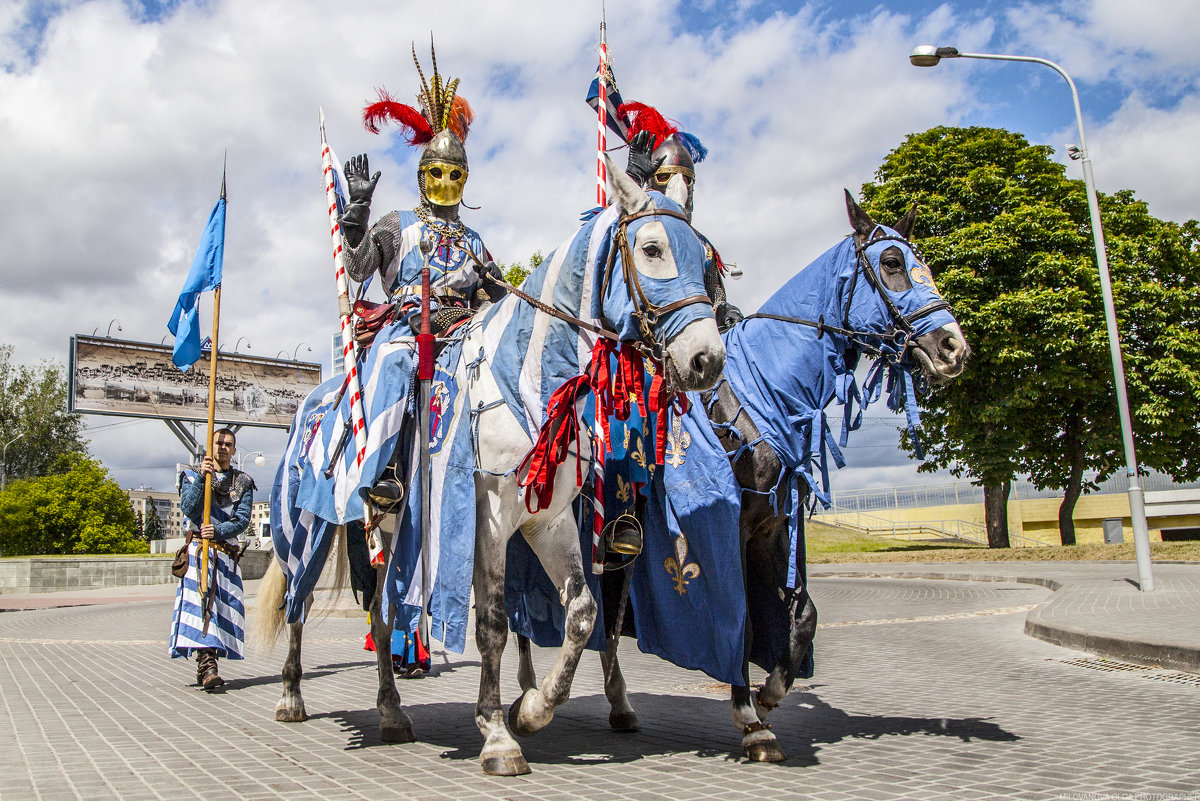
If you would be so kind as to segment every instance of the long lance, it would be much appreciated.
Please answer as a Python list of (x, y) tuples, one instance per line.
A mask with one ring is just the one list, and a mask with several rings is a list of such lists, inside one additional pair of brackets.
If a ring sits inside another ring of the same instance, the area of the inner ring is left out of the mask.
[(602, 208), (607, 206), (606, 191), (606, 163), (604, 158), (606, 149), (607, 84), (610, 71), (610, 60), (606, 40), (606, 26), (604, 5), (602, 1), (602, 18), (600, 28), (599, 61), (598, 70), (598, 103), (597, 108), (598, 118), (597, 157), (597, 204)]
[(432, 332), (430, 313), (431, 299), (430, 260), (434, 245), (432, 237), (424, 237), (419, 244), (424, 259), (421, 274), (421, 330), (417, 337), (418, 363), (418, 451), (421, 493), (421, 546), (422, 602), (418, 625), (418, 635), (428, 648), (430, 643), (428, 608), (431, 595), (430, 582), (431, 510), (431, 463), (430, 450), (431, 428), (431, 393), (435, 367), (434, 352), (434, 336)]
[[(602, 16), (600, 28), (600, 60), (598, 68), (598, 100), (597, 187), (597, 204), (602, 207), (607, 206), (606, 193), (606, 164), (605, 159), (606, 143), (607, 87), (611, 66), (606, 40), (606, 23), (604, 3), (602, 1)], [(594, 433), (594, 454), (593, 500), (592, 573), (603, 574), (603, 565), (598, 557), (605, 519), (604, 503), (605, 443), (601, 416), (602, 412), (598, 403), (593, 423)]]
[[(214, 440), (220, 301), (221, 285), (217, 284), (214, 290), (207, 413), (206, 455), (212, 458)], [(209, 563), (212, 540), (200, 538), (200, 559), (201, 563), (199, 587), (199, 593), (202, 605), (202, 636), (206, 636), (211, 618), (211, 605), (208, 599), (216, 580), (209, 582)], [(213, 495), (212, 482), (213, 473), (208, 471), (205, 475), (204, 498), (202, 516), (202, 527), (211, 524), (211, 507)], [(226, 200), (226, 179), (223, 171), (221, 198)]]
[[(338, 303), (343, 351), (343, 366), (346, 377), (346, 390), (350, 395), (351, 424), (354, 436), (356, 465), (360, 471), (366, 455), (367, 433), (362, 403), (361, 386), (358, 373), (358, 350), (354, 335), (354, 326), (349, 291), (349, 284), (343, 258), (343, 237), (338, 214), (331, 151), (327, 143), (324, 123), (325, 117), (322, 108), (320, 114), (320, 125), (323, 171), (326, 184), (326, 192), (338, 297)], [(385, 561), (381, 539), (371, 520), (371, 509), (364, 503), (364, 519), (371, 566), (382, 566)]]

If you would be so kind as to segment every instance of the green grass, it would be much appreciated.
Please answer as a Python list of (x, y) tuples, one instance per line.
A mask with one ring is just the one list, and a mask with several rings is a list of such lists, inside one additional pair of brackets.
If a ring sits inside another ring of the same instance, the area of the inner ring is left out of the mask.
[[(994, 549), (979, 545), (932, 542), (909, 542), (866, 536), (837, 528), (809, 519), (805, 525), (806, 561), (812, 564), (849, 563), (910, 562), (1023, 561), (1076, 561), (1135, 560), (1133, 543), (1113, 544), (1086, 544), (1070, 546)], [(1200, 541), (1186, 542), (1151, 542), (1151, 558), (1158, 561), (1200, 561)]]

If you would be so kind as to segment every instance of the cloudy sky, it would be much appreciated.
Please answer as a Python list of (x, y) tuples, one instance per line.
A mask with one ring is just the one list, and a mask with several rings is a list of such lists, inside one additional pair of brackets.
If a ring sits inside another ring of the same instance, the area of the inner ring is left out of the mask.
[[(436, 3), (364, 0), (335, 4), (313, 0), (8, 0), (0, 10), (0, 136), (9, 178), (0, 224), (0, 342), (14, 345), (17, 362), (66, 361), (70, 335), (112, 332), (115, 337), (158, 343), (220, 185), (222, 159), (228, 151), (229, 209), (222, 307), (222, 342), (258, 356), (292, 355), (329, 365), (330, 335), (338, 327), (316, 119), (323, 106), (331, 145), (344, 158), (363, 151), (383, 174), (374, 202), (375, 212), (414, 205), (415, 154), (391, 135), (372, 136), (360, 124), (361, 107), (381, 85), (407, 100), (418, 86), (409, 46), (423, 53), (433, 32), (443, 74), (457, 76), (478, 117), (467, 144), (472, 164), (464, 215), (500, 262), (523, 261), (567, 238), (594, 196), (594, 118), (582, 99), (595, 69), (600, 0), (442, 0)], [(1037, 55), (1061, 63), (1078, 83), (1100, 191), (1132, 188), (1159, 217), (1181, 221), (1199, 216), (1194, 188), (1200, 165), (1200, 54), (1191, 39), (1200, 27), (1200, 5), (1191, 0), (1035, 2), (910, 2), (887, 5), (855, 0), (799, 2), (607, 0), (608, 38), (623, 96), (654, 105), (700, 137), (711, 151), (700, 170), (695, 222), (746, 275), (728, 286), (733, 301), (752, 311), (791, 275), (848, 231), (840, 190), (857, 190), (905, 135), (940, 124), (999, 126), (1058, 150), (1077, 140), (1068, 87), (1053, 71), (1036, 65), (960, 60), (930, 70), (911, 67), (906, 57), (916, 43), (954, 45), (965, 51)], [(187, 455), (162, 422), (89, 417), (91, 447), (124, 486), (170, 487), (173, 464)], [(850, 466), (833, 477), (835, 490), (947, 480), (920, 474), (896, 447), (898, 419), (879, 409), (846, 450)], [(239, 448), (266, 453), (268, 466), (251, 469), (264, 493), (285, 441), (281, 430), (243, 429)]]

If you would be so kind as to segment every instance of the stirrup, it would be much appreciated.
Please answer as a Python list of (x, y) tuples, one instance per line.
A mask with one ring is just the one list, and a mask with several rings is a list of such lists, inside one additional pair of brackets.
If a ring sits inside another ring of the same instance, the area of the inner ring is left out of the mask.
[(401, 503), (405, 496), (404, 486), (399, 480), (392, 478), (382, 478), (368, 490), (368, 496), (383, 514), (389, 512)]
[(624, 569), (633, 563), (641, 552), (643, 540), (641, 525), (636, 517), (626, 512), (606, 525), (602, 532), (599, 557), (605, 571), (615, 571)]

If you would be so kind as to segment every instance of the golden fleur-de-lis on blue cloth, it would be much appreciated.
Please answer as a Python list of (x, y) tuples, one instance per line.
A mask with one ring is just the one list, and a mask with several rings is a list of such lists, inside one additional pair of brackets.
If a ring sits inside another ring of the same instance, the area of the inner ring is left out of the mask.
[(631, 498), (631, 493), (632, 487), (631, 483), (625, 480), (623, 476), (617, 475), (617, 489), (616, 494), (617, 500), (623, 503), (628, 503)]
[(680, 467), (685, 461), (687, 448), (691, 445), (690, 433), (682, 431), (682, 422), (680, 417), (676, 416), (672, 422), (672, 429), (667, 438), (668, 446), (666, 463), (675, 468)]
[(675, 539), (674, 544), (675, 556), (666, 558), (663, 566), (674, 581), (674, 588), (681, 596), (687, 592), (686, 586), (692, 578), (700, 577), (701, 567), (696, 562), (687, 562), (688, 550), (688, 543), (685, 535), (681, 533)]

